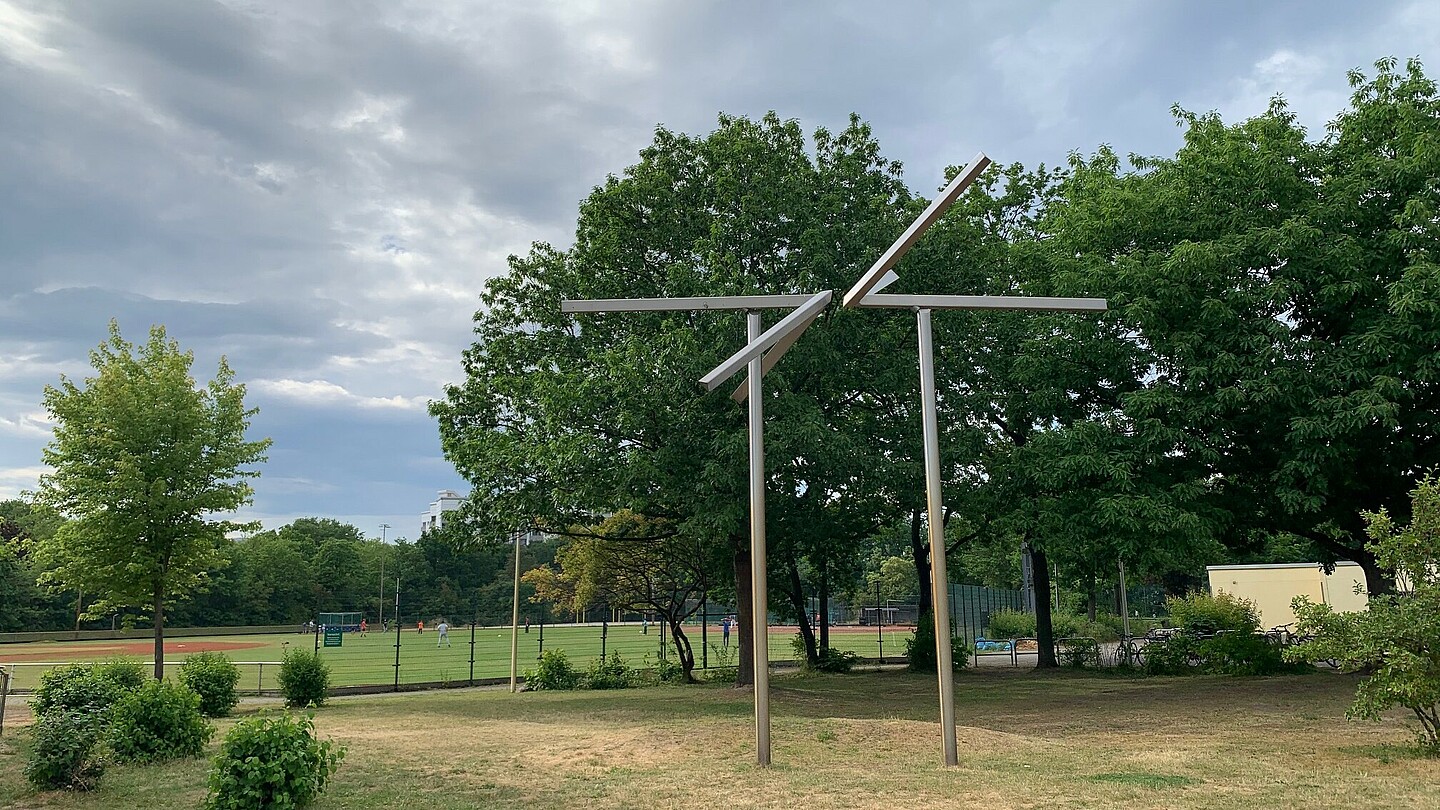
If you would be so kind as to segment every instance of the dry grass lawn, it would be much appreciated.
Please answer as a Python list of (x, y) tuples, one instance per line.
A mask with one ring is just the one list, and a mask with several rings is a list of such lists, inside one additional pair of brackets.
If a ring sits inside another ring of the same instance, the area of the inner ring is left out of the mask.
[[(986, 669), (957, 676), (960, 767), (941, 768), (933, 679), (896, 672), (833, 676), (786, 676), (774, 678), (774, 766), (755, 768), (749, 693), (720, 686), (570, 693), (449, 692), (339, 700), (317, 714), (320, 733), (344, 742), (349, 752), (321, 808), (405, 808), (540, 807), (544, 808), (943, 807), (1311, 808), (1440, 808), (1440, 760), (1416, 756), (1401, 713), (1381, 724), (1345, 720), (1356, 679), (1331, 673), (1279, 678), (1138, 679)], [(202, 801), (205, 762), (193, 761), (149, 768), (112, 768), (99, 792), (85, 797), (33, 793), (22, 782), (15, 736), (8, 729), (0, 747), (0, 807), (194, 808)]]

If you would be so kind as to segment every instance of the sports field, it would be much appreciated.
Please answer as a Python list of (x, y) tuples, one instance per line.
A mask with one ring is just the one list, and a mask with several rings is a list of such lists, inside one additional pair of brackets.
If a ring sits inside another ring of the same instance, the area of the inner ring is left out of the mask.
[[(167, 664), (179, 664), (188, 654), (219, 650), (242, 666), (241, 690), (277, 689), (278, 663), (287, 648), (313, 649), (316, 637), (299, 633), (240, 636), (182, 637), (166, 640)], [(0, 644), (0, 664), (14, 671), (12, 689), (32, 690), (49, 664), (125, 658), (149, 662), (154, 642), (143, 639)], [(400, 633), (399, 684), (467, 681), (471, 676), (471, 632), (468, 626), (450, 630), (448, 646), (437, 646), (438, 635), (431, 629), (420, 635), (411, 626)], [(364, 635), (347, 632), (340, 647), (320, 647), (321, 656), (330, 664), (334, 687), (394, 684), (396, 680), (396, 633)], [(606, 654), (618, 651), (631, 665), (643, 667), (659, 658), (661, 637), (659, 627), (653, 623), (645, 634), (639, 625), (611, 625), (604, 634), (603, 644)], [(544, 650), (561, 649), (582, 668), (602, 653), (602, 628), (597, 625), (553, 625), (543, 628)], [(479, 627), (474, 632), (474, 678), (509, 677), (510, 633), (508, 627)], [(833, 647), (854, 651), (869, 659), (878, 656), (880, 649), (875, 628), (832, 628), (831, 642)], [(519, 670), (533, 667), (541, 651), (542, 631), (537, 624), (520, 633)], [(725, 654), (719, 625), (708, 628), (710, 667), (734, 665), (737, 634), (732, 634), (730, 655)], [(774, 627), (770, 636), (771, 660), (793, 659), (794, 628)], [(902, 655), (909, 628), (893, 628), (884, 631), (884, 655)], [(697, 668), (702, 666), (700, 627), (685, 628), (695, 650)], [(666, 634), (666, 656), (675, 653)]]

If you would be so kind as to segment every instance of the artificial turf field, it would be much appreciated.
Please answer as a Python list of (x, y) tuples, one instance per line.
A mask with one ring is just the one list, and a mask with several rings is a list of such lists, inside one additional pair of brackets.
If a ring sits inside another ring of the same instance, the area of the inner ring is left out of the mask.
[[(1330, 672), (1271, 678), (1138, 678), (983, 667), (955, 677), (960, 766), (941, 767), (934, 677), (893, 671), (836, 676), (779, 673), (772, 681), (773, 767), (755, 767), (750, 691), (717, 684), (598, 692), (509, 693), (503, 690), (453, 690), (340, 698), (315, 712), (318, 733), (347, 747), (346, 757), (316, 810), (459, 810), (463, 808), (970, 808), (1156, 808), (1238, 810), (1261, 808), (1440, 808), (1440, 760), (1419, 754), (1397, 711), (1380, 723), (1346, 721), (1357, 678)], [(0, 741), (0, 807), (168, 810), (201, 806), (208, 762), (200, 758), (150, 766), (111, 766), (94, 794), (35, 793), (20, 775), (28, 743), (24, 709), (13, 714)], [(221, 720), (206, 755), (215, 753), (232, 720)], [(239, 707), (242, 717), (261, 708), (250, 702)]]
[[(13, 665), (12, 689), (32, 690), (48, 663), (98, 661), (117, 658), (151, 661), (152, 641), (140, 638), (123, 640), (40, 642), (0, 645), (0, 666)], [(450, 647), (437, 647), (437, 635), (431, 628), (418, 635), (413, 626), (401, 631), (399, 682), (403, 684), (468, 681), (470, 677), (470, 628), (460, 627), (450, 630)], [(341, 647), (319, 648), (330, 668), (333, 687), (394, 684), (396, 675), (396, 637), (393, 633), (346, 634)], [(278, 662), (288, 647), (314, 648), (315, 636), (295, 633), (242, 636), (181, 637), (166, 639), (167, 664), (178, 664), (188, 654), (210, 650), (222, 651), (234, 662)], [(631, 666), (646, 667), (660, 655), (660, 630), (654, 623), (645, 634), (639, 625), (610, 625), (605, 640), (606, 654), (618, 651)], [(543, 630), (544, 650), (562, 649), (581, 669), (602, 652), (600, 625), (548, 625)], [(510, 628), (480, 627), (475, 629), (474, 678), (509, 677)], [(855, 651), (870, 659), (881, 652), (875, 628), (832, 628), (831, 646)], [(278, 666), (242, 665), (241, 690), (277, 689)], [(535, 665), (541, 649), (541, 629), (533, 624), (528, 633), (521, 631), (518, 654), (520, 672)], [(792, 659), (795, 628), (774, 627), (770, 636), (771, 660)], [(884, 655), (901, 655), (910, 629), (885, 629)], [(726, 665), (719, 625), (708, 627), (710, 666)], [(695, 652), (697, 669), (702, 665), (700, 627), (685, 628)], [(738, 641), (738, 633), (732, 633), (731, 650)], [(665, 652), (674, 656), (673, 644)], [(734, 652), (727, 663), (734, 664)]]

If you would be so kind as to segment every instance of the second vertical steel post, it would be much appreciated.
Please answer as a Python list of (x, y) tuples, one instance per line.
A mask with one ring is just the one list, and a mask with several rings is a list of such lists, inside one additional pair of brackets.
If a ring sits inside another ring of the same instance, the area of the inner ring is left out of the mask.
[[(757, 765), (768, 766), (771, 761), (768, 667), (768, 603), (766, 573), (766, 531), (765, 518), (763, 429), (762, 358), (758, 356), (748, 363), (748, 381), (749, 495), (751, 511), (751, 540), (752, 634), (757, 755)], [(758, 311), (749, 311), (747, 315), (747, 339), (753, 343), (762, 333), (762, 314)]]
[(943, 527), (938, 431), (930, 310), (917, 309), (917, 329), (919, 337), (919, 357), (927, 499), (927, 519), (930, 544), (933, 608), (943, 751), (946, 765), (958, 765), (953, 687), (953, 673), (948, 584)]

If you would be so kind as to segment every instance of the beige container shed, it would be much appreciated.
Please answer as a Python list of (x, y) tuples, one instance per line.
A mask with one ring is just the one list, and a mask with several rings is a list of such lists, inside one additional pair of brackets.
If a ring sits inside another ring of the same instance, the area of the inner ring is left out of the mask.
[[(1224, 565), (1207, 567), (1211, 593), (1227, 593), (1254, 602), (1259, 610), (1261, 629), (1294, 623), (1296, 618), (1290, 606), (1294, 597), (1304, 595), (1317, 603), (1329, 604), (1337, 611), (1352, 612), (1366, 609), (1363, 571), (1357, 563), (1341, 562), (1336, 564), (1333, 574), (1327, 575), (1318, 563), (1254, 565)], [(1354, 592), (1358, 584), (1362, 593)]]

